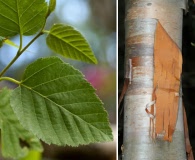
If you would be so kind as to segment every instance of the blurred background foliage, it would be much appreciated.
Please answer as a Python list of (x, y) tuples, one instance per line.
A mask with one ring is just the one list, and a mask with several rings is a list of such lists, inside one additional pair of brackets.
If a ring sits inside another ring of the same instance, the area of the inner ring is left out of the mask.
[[(82, 72), (90, 83), (97, 89), (97, 93), (103, 102), (105, 107), (108, 112), (110, 121), (113, 127), (113, 134), (115, 134), (116, 116), (116, 1), (114, 0), (57, 0), (56, 11), (49, 16), (46, 26), (46, 30), (49, 30), (54, 23), (62, 23), (71, 25), (81, 32), (90, 44), (95, 55), (98, 61), (98, 65), (93, 65), (81, 62), (63, 58), (61, 57), (64, 61), (69, 63)], [(51, 146), (45, 144), (45, 151), (43, 155), (45, 160), (75, 160), (89, 159), (98, 160), (112, 160), (116, 159), (116, 142), (115, 142), (85, 146), (76, 148)], [(27, 65), (38, 58), (45, 56), (53, 56), (51, 55), (59, 56), (48, 49), (45, 40), (46, 35), (43, 35), (29, 47), (26, 51), (7, 72), (5, 76), (10, 76), (20, 80)], [(0, 69), (2, 70), (11, 60), (15, 55), (18, 49), (5, 45), (0, 50)], [(13, 84), (6, 82), (1, 82), (0, 87), (7, 86), (14, 88)], [(24, 37), (24, 45), (28, 43), (31, 40), (33, 36)], [(16, 36), (10, 39), (19, 45), (19, 37)]]

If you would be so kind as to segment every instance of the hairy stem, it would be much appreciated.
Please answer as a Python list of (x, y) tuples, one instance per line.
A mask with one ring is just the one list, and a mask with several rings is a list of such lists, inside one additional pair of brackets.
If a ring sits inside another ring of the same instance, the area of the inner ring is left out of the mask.
[(22, 49), (22, 34), (20, 34), (20, 44), (19, 49), (16, 55), (12, 60), (0, 73), (0, 77), (2, 77), (2, 76), (12, 65), (22, 54), (35, 40), (45, 33), (47, 32), (45, 31), (44, 30), (46, 23), (46, 21), (49, 15), (46, 15), (44, 23), (40, 31), (27, 45)]
[(8, 77), (1, 77), (0, 80), (1, 81), (5, 80), (8, 81), (12, 82), (16, 84), (20, 85), (20, 82), (12, 78)]
[(21, 55), (35, 40), (43, 34), (44, 34), (42, 31), (38, 33), (26, 46), (22, 49), (19, 48), (19, 49), (16, 55), (8, 65), (1, 71), (0, 76), (1, 78), (2, 76), (12, 65)]
[(22, 48), (23, 42), (23, 38), (21, 32), (20, 34), (20, 44), (18, 52), (20, 52)]

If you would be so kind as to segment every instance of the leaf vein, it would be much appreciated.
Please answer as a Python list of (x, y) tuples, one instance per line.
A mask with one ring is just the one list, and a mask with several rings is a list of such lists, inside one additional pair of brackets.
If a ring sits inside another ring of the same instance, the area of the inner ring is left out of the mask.
[(0, 15), (6, 19), (7, 19), (16, 24), (17, 25), (19, 24), (12, 19), (6, 16), (1, 13), (0, 14)]
[(1, 28), (4, 30), (6, 30), (10, 32), (16, 33), (18, 33), (13, 30), (8, 29), (1, 26), (0, 27)]
[[(63, 46), (66, 45), (66, 49), (68, 45), (69, 46), (73, 48), (73, 49), (79, 51), (77, 52), (81, 53), (81, 55), (88, 59), (91, 59), (89, 60), (93, 61), (93, 57), (92, 59), (91, 56), (85, 54), (81, 49), (76, 47), (70, 43), (64, 40), (65, 39), (60, 39), (62, 38), (56, 35), (55, 34), (55, 33), (50, 32), (50, 36), (51, 35), (56, 39), (61, 41), (66, 44), (63, 44)], [(71, 57), (73, 56), (70, 56), (70, 53), (69, 48), (68, 51), (70, 58)], [(62, 48), (62, 43), (60, 43), (60, 44)], [(79, 54), (74, 54), (77, 55)]]
[(34, 114), (36, 118), (37, 123), (39, 128), (39, 131), (41, 131), (43, 135), (43, 133), (41, 129), (41, 127), (36, 115), (37, 115), (35, 108), (36, 108), (34, 104), (34, 101), (32, 92), (30, 90), (31, 99), (33, 103), (33, 107), (32, 107)]
[(45, 101), (47, 99), (44, 99), (45, 106), (47, 111), (46, 112), (48, 116), (50, 124), (51, 124), (53, 131), (58, 139), (59, 142), (61, 143), (61, 142), (60, 138), (56, 132), (55, 128), (54, 127), (53, 123), (51, 119), (51, 115), (49, 114), (48, 107)]
[(33, 1), (32, 2), (23, 12), (22, 14), (21, 12), (20, 19), (24, 14), (36, 1), (37, 0), (35, 0)]
[(19, 12), (19, 6), (18, 2), (19, 4), (18, 0), (16, 3), (17, 7), (16, 5), (17, 10), (17, 14), (18, 22), (19, 29), (19, 33), (21, 33), (20, 21)]
[(51, 96), (53, 96), (59, 94), (66, 93), (70, 93), (76, 91), (82, 91), (82, 90), (86, 91), (87, 89), (91, 89), (91, 87), (87, 87), (89, 88), (85, 87), (85, 88), (82, 88), (70, 90), (66, 91), (53, 93), (49, 95), (45, 96), (49, 98)]
[[(94, 115), (100, 115), (105, 113), (88, 113), (86, 114), (79, 114), (79, 116), (83, 116)], [(99, 122), (93, 122), (95, 123), (99, 123)], [(103, 122), (100, 122), (100, 124), (101, 123)]]
[(51, 67), (51, 66), (56, 64), (60, 62), (56, 62), (52, 63), (46, 66), (35, 72), (31, 75), (27, 77), (27, 78), (20, 82), (23, 83), (29, 79), (30, 78), (37, 74), (43, 70), (49, 67)]
[[(37, 93), (40, 97), (44, 98), (55, 105), (63, 110), (64, 110), (71, 114), (71, 115), (76, 117), (82, 121), (83, 121), (90, 126), (98, 130), (103, 134), (107, 134), (97, 128), (96, 126), (92, 125), (80, 117), (76, 115), (68, 110), (64, 108), (60, 105), (50, 99), (46, 97), (40, 93), (34, 90), (30, 90), (33, 91), (36, 95)], [(21, 84), (22, 86), (28, 89), (29, 89), (29, 87), (24, 85), (25, 84)]]
[(89, 104), (91, 103), (92, 104), (98, 103), (96, 104), (102, 104), (99, 102), (73, 102), (75, 103), (70, 103), (68, 104), (68, 103), (60, 106), (65, 107), (66, 105), (71, 105), (80, 104), (84, 103)]
[(66, 129), (67, 133), (68, 133), (70, 138), (72, 141), (72, 142), (76, 143), (75, 142), (70, 133), (69, 132), (69, 131), (66, 126), (65, 123), (66, 125), (65, 119), (64, 121), (64, 116), (61, 114), (63, 114), (61, 109), (59, 109), (60, 114), (62, 119), (64, 123), (63, 124)]
[(17, 11), (6, 3), (5, 2), (7, 1), (3, 1), (1, 0), (2, 3), (15, 12), (17, 12)]
[[(75, 76), (75, 78), (81, 77), (83, 76), (77, 75), (66, 75), (59, 77), (48, 81), (43, 83), (41, 83), (37, 85), (32, 87), (32, 89), (34, 89), (38, 87), (42, 86), (49, 83), (53, 82), (62, 78), (73, 77)], [(23, 83), (23, 82), (22, 81), (22, 83)]]
[(41, 24), (41, 22), (39, 23), (36, 24), (38, 25), (34, 25), (34, 26), (30, 28), (29, 26), (28, 29), (27, 31), (26, 29), (24, 33), (28, 33), (29, 32)]
[(74, 115), (73, 118), (78, 131), (80, 135), (81, 138), (82, 136), (83, 141), (85, 141), (86, 143), (86, 141), (78, 126), (77, 122), (77, 118), (76, 121)]
[(27, 21), (25, 21), (27, 22), (23, 24), (22, 27), (23, 29), (29, 22), (30, 24), (33, 20), (34, 19), (38, 16), (39, 16), (39, 13), (40, 13), (44, 10), (44, 6), (43, 9), (39, 12), (36, 13), (36, 14)]

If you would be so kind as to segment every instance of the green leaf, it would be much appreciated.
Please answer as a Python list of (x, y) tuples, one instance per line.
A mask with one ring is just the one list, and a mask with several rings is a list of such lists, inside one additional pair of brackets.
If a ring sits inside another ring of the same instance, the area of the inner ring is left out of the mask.
[(8, 39), (6, 39), (5, 42), (5, 44), (12, 46), (12, 47), (19, 48), (19, 46), (12, 41)]
[(27, 156), (19, 160), (41, 160), (41, 153), (37, 151), (33, 151), (33, 150), (29, 152)]
[[(3, 37), (0, 36), (0, 49), (3, 45), (4, 44), (20, 49), (19, 48), (19, 46), (9, 39), (7, 39)], [(27, 50), (25, 51), (32, 53), (31, 51)]]
[[(12, 41), (8, 39), (4, 39), (4, 43), (7, 45), (17, 48), (19, 48), (19, 46)], [(34, 53), (28, 50), (25, 51), (32, 53)], [(1, 42), (1, 38), (0, 40)], [(1, 46), (0, 45), (0, 47), (1, 47)]]
[(7, 38), (5, 38), (1, 36), (0, 37), (0, 49), (2, 47), (6, 39)]
[(23, 35), (32, 35), (36, 33), (44, 24), (46, 16), (47, 10), (47, 3), (43, 0), (0, 0), (0, 35), (6, 37), (14, 36), (15, 35), (20, 33)]
[(50, 0), (49, 3), (48, 12), (48, 16), (55, 10), (56, 4), (56, 0)]
[[(0, 91), (1, 102), (0, 100), (0, 125), (1, 131), (2, 149), (2, 153), (4, 157), (20, 158), (26, 156), (31, 149), (34, 150), (41, 151), (43, 150), (41, 144), (37, 138), (31, 133), (23, 128), (19, 122), (13, 111), (13, 110), (10, 105), (10, 96), (12, 91), (6, 88), (5, 88)], [(22, 142), (28, 144), (22, 147), (19, 142)]]
[(59, 24), (55, 24), (51, 29), (48, 36), (46, 40), (47, 44), (53, 51), (62, 55), (65, 57), (69, 58), (86, 62), (91, 63), (97, 64), (97, 61), (88, 43), (82, 35), (76, 30), (72, 27), (68, 25)]
[(39, 59), (27, 67), (22, 80), (20, 86), (13, 91), (11, 98), (11, 105), (15, 113), (22, 124), (24, 126), (38, 137), (47, 143), (51, 143), (59, 145), (66, 145), (77, 146), (80, 144), (86, 144), (94, 142), (112, 141), (112, 132), (109, 125), (107, 114), (102, 105), (102, 103), (95, 93), (94, 88), (86, 81), (81, 73), (68, 64), (65, 63), (57, 57), (51, 57), (49, 58), (43, 58)]
[(17, 45), (12, 41), (4, 37), (0, 36), (0, 49), (2, 47), (4, 43), (11, 46), (18, 48), (20, 47)]

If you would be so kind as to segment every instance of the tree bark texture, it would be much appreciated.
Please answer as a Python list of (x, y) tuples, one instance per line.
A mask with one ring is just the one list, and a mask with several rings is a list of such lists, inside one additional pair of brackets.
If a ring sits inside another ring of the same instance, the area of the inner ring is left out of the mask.
[[(152, 101), (154, 86), (154, 50), (155, 32), (158, 21), (162, 24), (163, 27), (176, 44), (181, 50), (182, 38), (182, 21), (183, 9), (186, 9), (185, 0), (126, 0), (125, 37), (126, 42), (125, 55), (125, 77), (130, 79), (130, 84), (125, 96), (124, 109), (124, 139), (123, 144), (124, 148), (123, 157), (124, 160), (186, 160), (186, 154), (184, 136), (182, 102), (182, 98), (179, 98), (179, 107), (176, 127), (172, 138), (172, 142), (164, 141), (159, 138), (154, 139), (150, 138), (151, 133), (150, 132), (151, 122), (149, 117), (146, 113), (145, 108), (148, 103)], [(131, 60), (136, 58), (139, 58), (139, 63), (134, 63), (136, 62)]]

